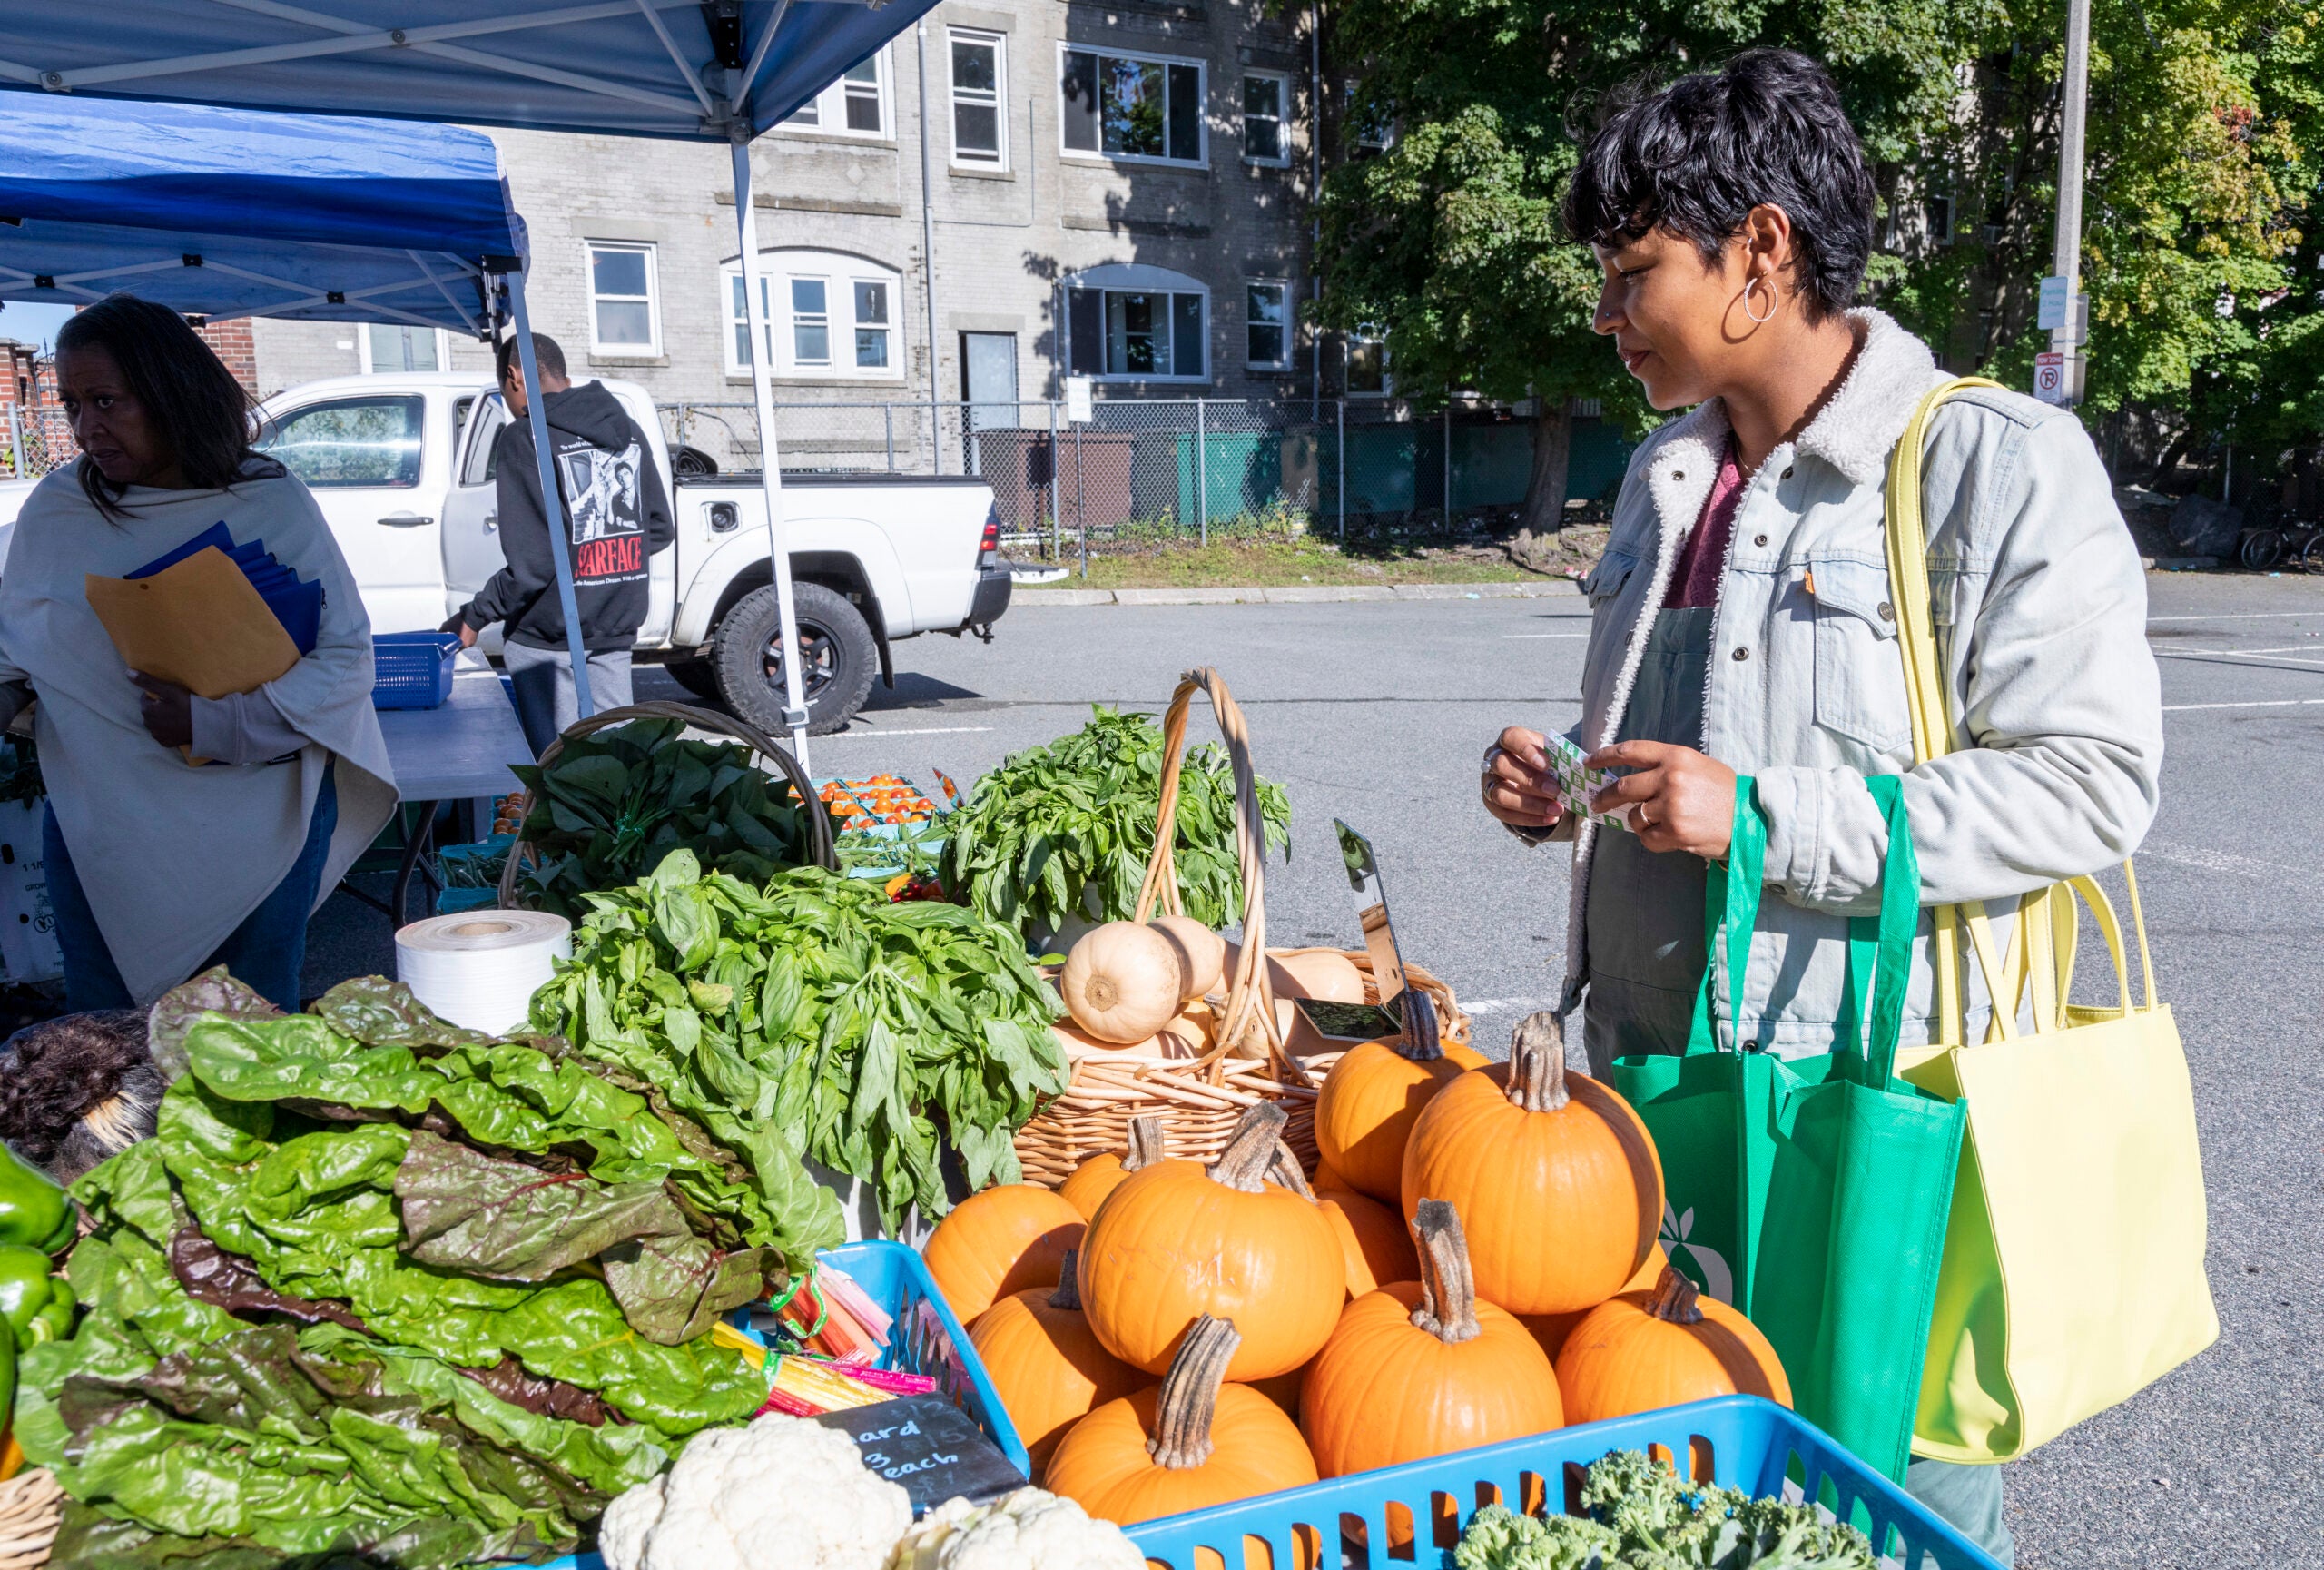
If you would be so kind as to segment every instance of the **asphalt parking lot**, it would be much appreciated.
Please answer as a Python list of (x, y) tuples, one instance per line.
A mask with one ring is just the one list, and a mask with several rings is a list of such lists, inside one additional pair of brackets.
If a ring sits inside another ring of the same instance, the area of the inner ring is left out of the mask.
[[(2162, 811), (2138, 861), (2161, 984), (2183, 1032), (2197, 1093), (2211, 1201), (2211, 1273), (2223, 1328), (2217, 1347), (2130, 1403), (2054, 1442), (2008, 1473), (2021, 1565), (2037, 1569), (2324, 1565), (2314, 1502), (2324, 1459), (2324, 1304), (2315, 1290), (2324, 1248), (2324, 885), (2317, 846), (2324, 723), (2324, 584), (2303, 577), (2150, 575), (2150, 639), (2162, 665), (2168, 741)], [(813, 743), (814, 774), (945, 771), (966, 785), (1007, 755), (1078, 726), (1092, 704), (1160, 709), (1182, 668), (1206, 663), (1221, 670), (1249, 716), (1258, 770), (1288, 788), (1295, 809), (1292, 856), (1267, 868), (1270, 942), (1353, 945), (1359, 938), (1328, 835), (1334, 815), (1369, 834), (1377, 848), (1405, 953), (1452, 982), (1492, 1047), (1525, 1012), (1551, 1001), (1562, 963), (1568, 871), (1563, 848), (1528, 852), (1482, 815), (1473, 792), (1477, 756), (1504, 724), (1558, 730), (1572, 724), (1587, 615), (1578, 597), (1298, 605), (1019, 607), (1001, 621), (993, 645), (930, 637), (898, 646), (899, 679), (846, 732)], [(385, 920), (340, 895), (320, 918), (310, 984), (393, 963)], [(639, 696), (682, 696), (659, 673), (641, 678)]]

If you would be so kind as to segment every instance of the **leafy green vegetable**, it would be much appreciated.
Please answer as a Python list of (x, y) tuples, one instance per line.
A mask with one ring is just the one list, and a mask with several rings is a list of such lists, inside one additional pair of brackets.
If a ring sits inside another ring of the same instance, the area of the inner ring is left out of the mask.
[(1635, 1451), (1610, 1452), (1589, 1469), (1581, 1496), (1587, 1518), (1555, 1514), (1543, 1521), (1493, 1504), (1478, 1512), (1453, 1555), (1457, 1570), (1875, 1570), (1876, 1561), (1869, 1541), (1852, 1526), (1826, 1518), (1813, 1504), (1753, 1497), (1735, 1488), (1686, 1482), (1670, 1466)]
[(931, 1218), (948, 1208), (938, 1160), (942, 1140), (957, 1149), (970, 1187), (1018, 1179), (1013, 1133), (1065, 1085), (1066, 1064), (1049, 1026), (1059, 1007), (1014, 932), (958, 905), (889, 903), (877, 885), (805, 867), (781, 874), (762, 890), (727, 874), (704, 874), (691, 854), (675, 853), (638, 885), (586, 896), (592, 912), (575, 939), (575, 955), (533, 999), (533, 1025), (564, 1035), (576, 1053), (612, 1064), (649, 1082), (676, 1109), (755, 1161), (796, 1170), (799, 1153), (872, 1183), (891, 1226), (913, 1204)]
[(520, 834), (540, 857), (521, 874), (523, 894), (536, 907), (578, 919), (583, 892), (630, 884), (682, 846), (713, 867), (757, 883), (782, 866), (804, 864), (812, 839), (808, 812), (822, 813), (820, 802), (802, 807), (789, 782), (756, 769), (744, 745), (682, 739), (684, 726), (676, 718), (635, 721), (566, 742), (552, 765), (515, 767), (533, 797)]
[[(940, 871), (942, 884), (978, 911), (1027, 932), (1042, 926), (1053, 933), (1075, 916), (1096, 922), (1130, 918), (1155, 841), (1161, 781), (1163, 734), (1149, 716), (1097, 707), (1084, 728), (1045, 746), (1013, 755), (978, 782), (967, 804), (942, 820), (950, 835)], [(1186, 914), (1216, 931), (1240, 920), (1242, 894), (1235, 836), (1235, 793), (1231, 769), (1222, 748), (1205, 743), (1186, 752), (1176, 813), (1175, 864)], [(1290, 801), (1280, 786), (1260, 779), (1257, 795), (1267, 844), (1279, 849), (1288, 844)]]

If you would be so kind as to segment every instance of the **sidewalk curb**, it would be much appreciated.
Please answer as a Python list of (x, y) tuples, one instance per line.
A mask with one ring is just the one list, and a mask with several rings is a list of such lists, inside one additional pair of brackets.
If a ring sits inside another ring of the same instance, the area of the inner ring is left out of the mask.
[(1551, 579), (1536, 582), (1492, 582), (1465, 584), (1301, 585), (1275, 587), (1101, 589), (1016, 589), (1011, 597), (1011, 607), (1256, 604), (1290, 604), (1554, 597), (1578, 597), (1580, 588), (1570, 580)]

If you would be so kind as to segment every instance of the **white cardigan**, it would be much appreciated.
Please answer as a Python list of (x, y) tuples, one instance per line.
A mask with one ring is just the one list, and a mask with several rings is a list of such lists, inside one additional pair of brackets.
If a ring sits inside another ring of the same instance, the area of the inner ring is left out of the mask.
[[(336, 768), (339, 820), (317, 898), (318, 905), (390, 816), (398, 796), (370, 696), (374, 676), (369, 622), (355, 580), (307, 488), (289, 476), (241, 479), (226, 490), (128, 489), (122, 518), (107, 518), (84, 497), (74, 465), (51, 473), (23, 504), (0, 579), (0, 682), (26, 681), (39, 700), (34, 724), (44, 782), (80, 883), (126, 986), (141, 1005), (186, 979), (270, 894), (299, 857), (326, 769)], [(281, 563), (325, 588), (317, 647), (261, 692), (306, 744), (290, 763), (193, 766), (153, 740), (141, 719), (141, 693), (86, 597), (84, 575), (123, 576), (222, 520), (238, 544), (260, 538)]]

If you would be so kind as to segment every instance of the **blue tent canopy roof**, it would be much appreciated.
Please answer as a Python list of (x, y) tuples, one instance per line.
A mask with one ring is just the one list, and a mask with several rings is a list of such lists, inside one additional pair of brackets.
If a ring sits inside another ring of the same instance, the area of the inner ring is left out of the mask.
[(488, 319), (478, 281), (483, 268), (519, 264), (526, 244), (490, 139), (462, 128), (338, 117), (273, 114), (173, 104), (139, 104), (0, 94), (0, 299), (84, 304), (121, 288), (193, 314), (403, 322), (478, 332)]
[(0, 87), (488, 125), (583, 131), (727, 143), (768, 130), (932, 7), (935, 0), (309, 0), (301, 5), (238, 0), (107, 0), (76, 6), (10, 6), (0, 19)]

